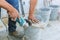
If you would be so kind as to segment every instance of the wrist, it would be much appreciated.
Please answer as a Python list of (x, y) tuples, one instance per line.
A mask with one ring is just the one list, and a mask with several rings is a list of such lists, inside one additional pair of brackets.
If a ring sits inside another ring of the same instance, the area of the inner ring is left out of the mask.
[(33, 14), (29, 14), (29, 17), (33, 16)]
[(15, 8), (11, 8), (10, 7), (9, 12), (16, 12), (16, 9)]

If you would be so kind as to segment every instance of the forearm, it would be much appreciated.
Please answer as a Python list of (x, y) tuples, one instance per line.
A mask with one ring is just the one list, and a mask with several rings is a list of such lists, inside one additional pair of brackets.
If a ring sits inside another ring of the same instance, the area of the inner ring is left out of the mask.
[(33, 15), (34, 11), (37, 1), (38, 0), (30, 0), (30, 5), (29, 16)]
[(15, 8), (8, 3), (4, 0), (0, 2), (0, 7), (1, 7), (7, 10), (7, 11), (11, 11), (15, 9)]

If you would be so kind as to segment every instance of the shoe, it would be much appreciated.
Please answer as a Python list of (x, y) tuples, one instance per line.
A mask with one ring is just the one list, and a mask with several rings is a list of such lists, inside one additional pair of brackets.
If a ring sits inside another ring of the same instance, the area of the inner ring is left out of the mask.
[(22, 36), (16, 31), (12, 32), (9, 32), (9, 35), (12, 36), (16, 37), (17, 38), (22, 38)]

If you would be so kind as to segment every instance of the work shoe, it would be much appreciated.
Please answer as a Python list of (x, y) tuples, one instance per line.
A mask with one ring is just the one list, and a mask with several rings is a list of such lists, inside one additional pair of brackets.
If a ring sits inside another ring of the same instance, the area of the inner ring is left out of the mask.
[(9, 35), (12, 36), (19, 38), (22, 38), (22, 36), (16, 31), (12, 32), (9, 32)]

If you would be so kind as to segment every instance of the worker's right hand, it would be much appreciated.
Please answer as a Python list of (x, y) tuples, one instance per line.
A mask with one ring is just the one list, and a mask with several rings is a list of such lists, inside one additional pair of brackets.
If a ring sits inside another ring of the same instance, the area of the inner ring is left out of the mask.
[(19, 15), (18, 11), (15, 9), (11, 11), (8, 11), (8, 15), (9, 14), (11, 18), (16, 19), (16, 18), (20, 18)]

